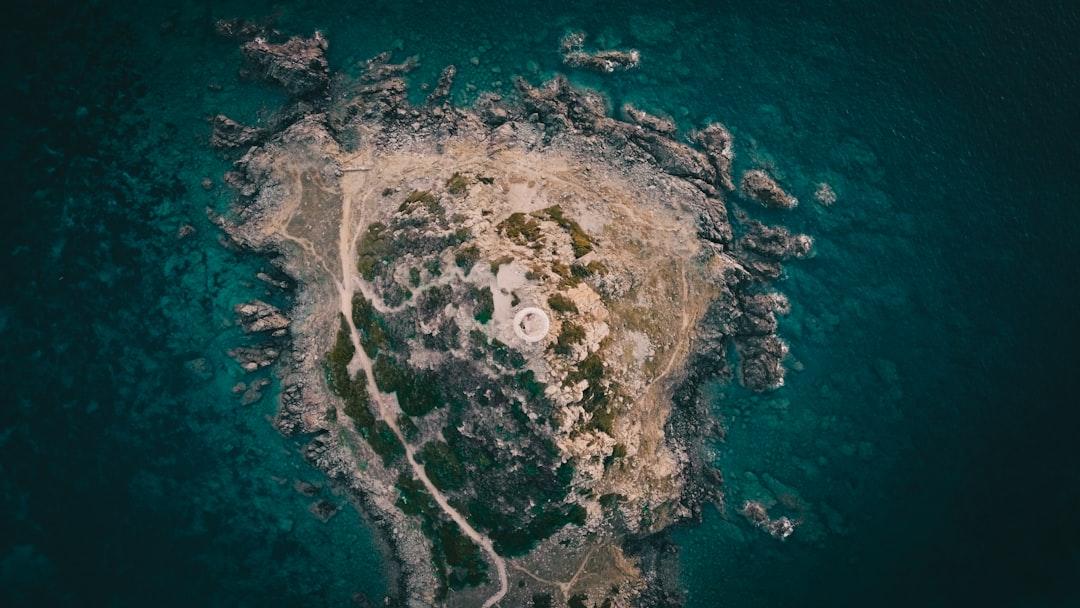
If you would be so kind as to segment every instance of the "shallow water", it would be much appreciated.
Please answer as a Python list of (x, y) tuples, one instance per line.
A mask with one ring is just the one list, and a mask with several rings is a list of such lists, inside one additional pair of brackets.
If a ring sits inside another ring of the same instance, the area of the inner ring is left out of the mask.
[[(1076, 337), (1077, 187), (1077, 10), (1060, 6), (906, 3), (903, 10), (854, 3), (692, 4), (579, 3), (559, 11), (541, 3), (302, 3), (280, 12), (282, 30), (327, 32), (332, 65), (343, 70), (387, 48), (422, 58), (415, 82), (431, 82), (446, 62), (460, 67), (454, 98), (464, 103), (486, 88), (509, 91), (514, 73), (536, 82), (560, 69), (557, 40), (570, 27), (589, 31), (591, 46), (630, 45), (643, 51), (641, 70), (618, 75), (570, 74), (575, 81), (604, 90), (616, 107), (626, 100), (673, 115), (684, 129), (721, 119), (736, 135), (737, 169), (769, 163), (803, 202), (793, 213), (748, 212), (814, 235), (816, 257), (792, 264), (781, 286), (794, 305), (782, 328), (796, 366), (784, 388), (764, 396), (715, 386), (716, 413), (726, 422), (727, 438), (713, 449), (727, 481), (728, 512), (710, 511), (702, 525), (677, 531), (690, 606), (887, 605), (1070, 605), (1080, 599), (1068, 583), (1080, 575), (1080, 478), (1073, 439), (1080, 427), (1072, 390)], [(198, 186), (203, 176), (218, 178), (228, 162), (207, 149), (207, 115), (219, 112), (252, 122), (282, 101), (269, 87), (236, 82), (236, 45), (212, 36), (215, 17), (268, 15), (270, 4), (187, 2), (176, 9), (52, 4), (14, 11), (2, 68), (11, 84), (4, 115), (0, 330), (0, 370), (9, 389), (2, 420), (0, 574), (5, 604), (341, 605), (358, 591), (377, 598), (388, 585), (368, 526), (350, 509), (323, 525), (306, 511), (311, 500), (292, 489), (293, 479), (321, 479), (269, 422), (275, 395), (245, 408), (229, 390), (244, 376), (223, 352), (245, 340), (232, 323), (231, 305), (266, 293), (254, 275), (267, 261), (221, 248), (203, 210), (228, 206), (228, 191)], [(774, 500), (804, 524), (783, 544), (749, 528), (734, 511), (748, 498)], [(812, 202), (813, 185), (824, 179), (835, 187), (840, 201), (826, 209)], [(194, 225), (195, 235), (176, 239), (182, 224)]]

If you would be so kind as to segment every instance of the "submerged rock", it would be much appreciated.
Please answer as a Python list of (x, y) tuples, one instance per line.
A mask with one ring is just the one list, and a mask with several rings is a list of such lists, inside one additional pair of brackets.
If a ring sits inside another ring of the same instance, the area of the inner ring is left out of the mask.
[(774, 519), (769, 517), (766, 507), (760, 502), (748, 500), (744, 504), (740, 512), (755, 526), (765, 531), (770, 535), (780, 540), (786, 540), (796, 529), (799, 523), (784, 516)]
[(817, 188), (815, 191), (815, 200), (820, 204), (824, 206), (830, 206), (837, 201), (837, 195), (828, 183), (823, 182), (818, 184)]
[(586, 35), (582, 32), (571, 32), (564, 37), (560, 44), (563, 59), (563, 63), (571, 67), (577, 67), (590, 69), (601, 72), (608, 73), (636, 68), (640, 63), (640, 52), (633, 49), (624, 51), (620, 50), (604, 50), (588, 52), (583, 50)]

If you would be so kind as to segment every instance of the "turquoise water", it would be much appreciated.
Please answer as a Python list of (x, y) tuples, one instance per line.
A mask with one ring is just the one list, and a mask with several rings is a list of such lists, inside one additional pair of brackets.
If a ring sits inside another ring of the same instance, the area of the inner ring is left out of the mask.
[[(556, 42), (567, 28), (584, 28), (595, 46), (626, 45), (643, 50), (641, 70), (617, 75), (570, 74), (575, 81), (603, 90), (617, 107), (625, 100), (672, 115), (686, 128), (721, 119), (736, 135), (737, 169), (768, 162), (804, 202), (794, 213), (749, 212), (815, 236), (816, 257), (793, 264), (781, 286), (794, 305), (782, 328), (797, 366), (783, 389), (763, 396), (715, 386), (715, 409), (729, 430), (712, 454), (725, 473), (731, 507), (748, 498), (780, 500), (804, 525), (783, 545), (747, 527), (735, 512), (708, 511), (702, 525), (677, 530), (689, 606), (1075, 605), (1080, 598), (1068, 584), (1080, 577), (1080, 478), (1074, 441), (1080, 428), (1072, 379), (1075, 375), (1077, 226), (1077, 9), (1055, 4), (906, 3), (902, 9), (856, 3), (578, 3), (561, 9), (535, 3), (304, 3), (278, 10), (283, 31), (327, 33), (332, 65), (344, 70), (386, 48), (421, 56), (416, 82), (431, 82), (446, 62), (460, 67), (455, 97), (464, 104), (485, 88), (508, 91), (514, 73), (538, 81), (560, 69)], [(306, 511), (311, 499), (292, 490), (293, 480), (321, 481), (297, 451), (304, 440), (283, 438), (270, 427), (275, 395), (244, 407), (229, 389), (244, 377), (223, 352), (245, 340), (232, 323), (231, 305), (257, 296), (287, 303), (252, 277), (267, 261), (220, 247), (204, 208), (226, 209), (228, 191), (198, 186), (203, 176), (218, 178), (228, 162), (207, 149), (207, 115), (219, 112), (252, 122), (282, 101), (275, 91), (235, 79), (240, 56), (233, 43), (214, 38), (210, 25), (218, 17), (267, 15), (275, 8), (258, 2), (188, 3), (136, 10), (105, 2), (92, 4), (39, 3), (12, 12), (3, 58), (9, 93), (5, 96), (0, 317), (0, 371), (8, 389), (0, 426), (0, 593), (11, 605), (342, 605), (357, 591), (378, 599), (389, 583), (369, 527), (350, 509), (323, 525)], [(813, 185), (822, 179), (834, 185), (840, 200), (827, 210), (812, 203)], [(195, 235), (176, 239), (182, 224), (194, 225)]]

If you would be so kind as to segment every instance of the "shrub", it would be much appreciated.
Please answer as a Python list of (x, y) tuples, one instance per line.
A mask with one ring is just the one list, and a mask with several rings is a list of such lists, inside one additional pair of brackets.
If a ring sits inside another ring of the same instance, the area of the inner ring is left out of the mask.
[(592, 251), (593, 245), (592, 239), (585, 232), (576, 221), (566, 218), (560, 206), (556, 205), (545, 209), (540, 213), (541, 217), (545, 216), (560, 225), (570, 236), (571, 240), (571, 244), (575, 257), (580, 257)]
[(458, 172), (455, 172), (446, 182), (447, 191), (455, 196), (463, 193), (467, 190), (468, 182), (466, 178)]
[(381, 456), (384, 464), (389, 464), (401, 456), (405, 453), (404, 447), (401, 443), (396, 435), (386, 422), (382, 420), (378, 420), (366, 434), (366, 438), (369, 444), (376, 453)]
[(485, 287), (476, 291), (477, 302), (474, 317), (479, 323), (484, 324), (488, 323), (491, 319), (494, 311), (494, 307), (493, 294), (490, 287)]
[(449, 491), (461, 488), (465, 483), (466, 479), (464, 466), (459, 460), (454, 452), (446, 442), (440, 441), (433, 441), (424, 445), (420, 453), (421, 460), (424, 464), (425, 470), (431, 480), (440, 490)]
[(538, 240), (541, 236), (542, 232), (540, 224), (534, 219), (521, 212), (515, 212), (497, 226), (509, 238), (520, 243), (530, 243)]
[(565, 355), (569, 355), (572, 351), (572, 346), (583, 342), (585, 338), (585, 330), (579, 325), (566, 321), (563, 325), (553, 350), (558, 354)]
[(565, 296), (560, 293), (556, 293), (548, 298), (548, 304), (554, 311), (565, 313), (574, 313), (578, 312), (576, 305), (571, 299)]
[(455, 264), (462, 269), (467, 276), (480, 257), (480, 250), (474, 245), (468, 245), (458, 250), (455, 255)]
[(358, 260), (357, 264), (358, 270), (363, 278), (368, 281), (375, 280), (379, 267), (389, 262), (395, 254), (390, 233), (386, 226), (380, 222), (376, 222), (369, 225), (358, 246)]

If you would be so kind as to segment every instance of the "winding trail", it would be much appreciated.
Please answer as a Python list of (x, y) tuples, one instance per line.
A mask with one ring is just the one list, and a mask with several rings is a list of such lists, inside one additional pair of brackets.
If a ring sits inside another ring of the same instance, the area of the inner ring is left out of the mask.
[(385, 422), (404, 447), (406, 459), (413, 472), (446, 515), (455, 522), (465, 535), (483, 549), (495, 567), (500, 588), (482, 604), (482, 608), (490, 608), (503, 599), (509, 589), (506, 562), (496, 551), (490, 538), (475, 529), (449, 502), (445, 495), (430, 481), (424, 469), (415, 459), (415, 449), (406, 439), (399, 427), (394, 414), (397, 409), (396, 397), (379, 390), (374, 378), (372, 363), (360, 343), (359, 334), (352, 319), (352, 297), (351, 286), (360, 286), (365, 295), (370, 291), (355, 270), (354, 260), (357, 234), (350, 233), (360, 223), (353, 219), (349, 197), (343, 194), (341, 198), (341, 213), (338, 244), (342, 277), (334, 277), (335, 285), (339, 293), (340, 308), (348, 325), (355, 353), (349, 367), (351, 373), (363, 369), (367, 382), (367, 390), (376, 408), (376, 415)]

